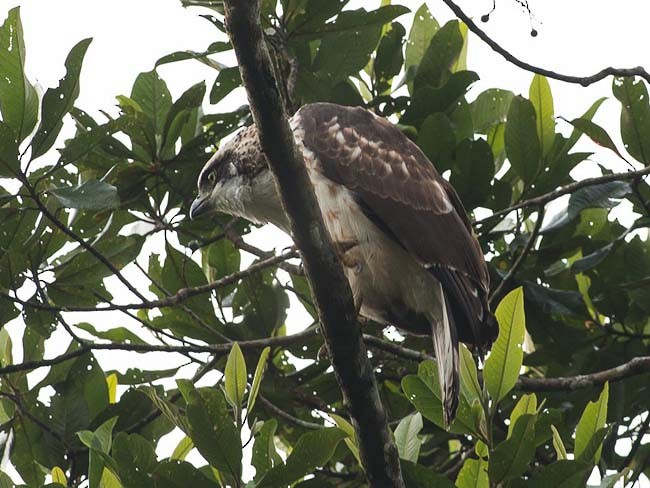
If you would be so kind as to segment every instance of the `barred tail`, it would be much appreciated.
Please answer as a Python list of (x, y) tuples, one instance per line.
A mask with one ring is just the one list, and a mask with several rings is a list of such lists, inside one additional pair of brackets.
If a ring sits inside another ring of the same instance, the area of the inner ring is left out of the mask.
[(458, 405), (460, 388), (459, 369), (459, 344), (457, 332), (452, 313), (450, 304), (441, 286), (440, 293), (442, 304), (442, 321), (432, 321), (432, 330), (433, 342), (437, 363), (445, 427), (448, 429), (455, 417)]

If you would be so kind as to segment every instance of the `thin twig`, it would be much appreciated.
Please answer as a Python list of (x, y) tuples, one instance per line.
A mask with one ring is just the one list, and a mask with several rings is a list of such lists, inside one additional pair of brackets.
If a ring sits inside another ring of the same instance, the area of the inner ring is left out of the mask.
[(638, 450), (641, 445), (643, 438), (647, 432), (650, 425), (650, 412), (648, 412), (643, 422), (639, 425), (636, 437), (627, 456), (623, 460), (619, 466), (618, 471), (622, 471), (631, 464)]
[(537, 220), (531, 233), (524, 247), (512, 266), (496, 288), (492, 293), (489, 300), (490, 305), (493, 306), (494, 302), (500, 297), (504, 289), (507, 285), (515, 276), (521, 266), (528, 255), (533, 249), (541, 228), (543, 221), (545, 212), (545, 208), (543, 204), (540, 204), (537, 210)]
[[(273, 254), (272, 253), (264, 251), (244, 241), (243, 237), (237, 233), (232, 229), (226, 229), (224, 232), (227, 238), (239, 249), (254, 255), (260, 258), (266, 258)], [(302, 276), (304, 273), (300, 266), (286, 262), (278, 263), (278, 267), (292, 274)]]
[(233, 273), (211, 283), (195, 287), (183, 288), (165, 298), (153, 300), (142, 299), (141, 303), (121, 304), (106, 304), (102, 306), (64, 306), (48, 305), (24, 300), (0, 290), (0, 295), (21, 305), (40, 310), (74, 312), (98, 312), (116, 310), (126, 310), (149, 309), (175, 306), (195, 296), (210, 292), (216, 289), (235, 283), (241, 279), (297, 256), (297, 252), (291, 251), (285, 254), (271, 257), (253, 264), (244, 270)]
[(650, 174), (650, 166), (639, 170), (619, 173), (614, 173), (598, 177), (589, 178), (569, 184), (547, 193), (527, 200), (522, 201), (510, 207), (500, 210), (489, 216), (480, 220), (474, 222), (474, 226), (483, 225), (498, 218), (504, 217), (513, 211), (527, 207), (544, 205), (564, 195), (569, 194), (586, 187), (617, 181), (624, 181), (645, 176)]
[[(162, 345), (140, 344), (108, 343), (93, 343), (83, 340), (78, 349), (50, 359), (27, 361), (21, 363), (0, 367), (0, 376), (21, 371), (28, 371), (55, 365), (78, 357), (95, 350), (118, 350), (144, 353), (145, 352), (208, 353), (227, 353), (233, 347), (233, 343), (209, 345)], [(242, 349), (260, 349), (268, 346), (273, 347), (281, 347), (293, 344), (301, 340), (309, 338), (317, 334), (315, 329), (311, 328), (291, 335), (237, 342)]]
[(105, 256), (70, 229), (70, 228), (59, 220), (56, 216), (51, 213), (42, 201), (34, 189), (29, 183), (26, 175), (22, 175), (21, 179), (25, 187), (41, 212), (48, 220), (62, 232), (70, 238), (77, 242), (82, 248), (91, 254), (105, 266), (138, 298), (144, 301), (144, 297), (121, 273)]
[(292, 415), (278, 407), (267, 399), (262, 394), (258, 394), (258, 401), (265, 406), (268, 410), (274, 414), (287, 420), (294, 424), (304, 428), (317, 430), (323, 428), (323, 425), (303, 420)]
[(468, 29), (476, 35), (493, 50), (502, 56), (509, 62), (522, 69), (564, 82), (588, 86), (601, 80), (609, 76), (617, 76), (628, 77), (637, 76), (641, 77), (650, 83), (650, 74), (641, 66), (633, 68), (620, 68), (608, 67), (590, 76), (579, 77), (581, 76), (568, 75), (532, 65), (521, 60), (513, 55), (495, 41), (486, 33), (455, 3), (451, 0), (443, 0), (444, 3), (453, 11), (455, 15), (467, 25)]

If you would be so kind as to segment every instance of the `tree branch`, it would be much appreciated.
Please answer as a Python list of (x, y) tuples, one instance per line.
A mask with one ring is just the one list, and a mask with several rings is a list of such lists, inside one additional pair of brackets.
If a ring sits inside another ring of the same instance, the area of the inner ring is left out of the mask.
[(583, 77), (563, 74), (543, 68), (532, 65), (521, 60), (513, 55), (495, 41), (486, 33), (455, 3), (451, 0), (443, 0), (444, 3), (453, 11), (455, 15), (467, 25), (469, 30), (475, 34), (493, 50), (502, 56), (509, 62), (522, 69), (550, 78), (569, 83), (578, 84), (586, 87), (603, 79), (609, 76), (619, 76), (628, 77), (637, 76), (641, 77), (650, 83), (650, 74), (641, 66), (634, 68), (620, 68), (608, 67), (590, 76)]
[(260, 0), (226, 0), (224, 4), (226, 23), (246, 90), (262, 147), (274, 176), (289, 221), (293, 239), (301, 253), (306, 273), (314, 296), (332, 364), (345, 401), (348, 406), (359, 443), (361, 459), (371, 487), (404, 487), (398, 456), (381, 402), (373, 372), (356, 319), (356, 312), (350, 288), (326, 231), (303, 159), (297, 149), (286, 116), (286, 109), (273, 76), (273, 71), (260, 26)]
[[(0, 367), (0, 376), (23, 371), (29, 371), (58, 364), (78, 357), (95, 350), (118, 350), (135, 352), (200, 353), (224, 354), (230, 351), (234, 343), (227, 343), (212, 345), (163, 345), (141, 344), (111, 343), (91, 343), (82, 339), (81, 346), (77, 349), (50, 359), (34, 360)], [(261, 349), (268, 346), (273, 347), (284, 347), (304, 339), (312, 337), (317, 334), (316, 328), (310, 328), (292, 335), (237, 342), (241, 349)]]
[(515, 388), (521, 391), (529, 391), (533, 392), (548, 391), (570, 391), (599, 386), (607, 382), (616, 382), (633, 376), (650, 373), (650, 356), (642, 356), (633, 358), (628, 362), (612, 368), (594, 373), (569, 377), (545, 378), (532, 378), (520, 377), (517, 382)]
[[(547, 378), (531, 378), (520, 376), (515, 386), (515, 390), (536, 392), (545, 391), (570, 391), (599, 386), (607, 382), (617, 382), (633, 376), (650, 373), (650, 356), (641, 356), (632, 359), (628, 362), (613, 368), (589, 374), (565, 377)], [(382, 340), (376, 337), (364, 335), (364, 339), (368, 345), (390, 353), (398, 357), (414, 361), (421, 361), (434, 359), (431, 355), (400, 346), (397, 344)]]
[(496, 288), (492, 293), (489, 300), (490, 305), (493, 306), (494, 302), (500, 297), (504, 289), (509, 282), (516, 274), (526, 258), (533, 248), (539, 234), (543, 222), (545, 211), (544, 205), (539, 205), (537, 219), (534, 227), (524, 247), (512, 266)]
[(474, 226), (481, 225), (485, 225), (485, 223), (501, 217), (503, 217), (516, 210), (531, 206), (542, 206), (564, 195), (569, 194), (586, 187), (617, 181), (634, 180), (650, 174), (650, 165), (639, 170), (605, 175), (599, 177), (587, 178), (564, 186), (552, 191), (530, 199), (522, 201), (517, 204), (499, 211), (483, 219), (474, 222)]
[(20, 299), (0, 290), (1, 296), (27, 307), (49, 311), (82, 312), (122, 311), (126, 310), (149, 309), (174, 306), (182, 303), (191, 297), (210, 292), (216, 289), (235, 283), (241, 279), (267, 268), (276, 265), (289, 259), (298, 256), (294, 250), (284, 254), (270, 257), (253, 264), (244, 270), (233, 273), (211, 283), (197, 287), (183, 288), (173, 294), (161, 299), (151, 300), (145, 299), (138, 303), (124, 304), (108, 304), (104, 306), (59, 306), (39, 303)]
[[(241, 235), (240, 235), (233, 229), (226, 229), (224, 232), (225, 236), (239, 249), (254, 255), (260, 258), (265, 258), (269, 256), (269, 253), (258, 248), (246, 242)], [(299, 265), (295, 265), (287, 262), (280, 262), (278, 267), (288, 272), (288, 273), (300, 276), (305, 274), (304, 273)]]
[(262, 404), (273, 414), (283, 418), (288, 421), (294, 424), (304, 428), (317, 430), (322, 429), (324, 425), (313, 422), (303, 420), (299, 418), (294, 416), (278, 407), (261, 394), (258, 394), (258, 401)]
[(26, 175), (21, 174), (20, 178), (28, 192), (42, 214), (46, 218), (63, 233), (70, 238), (75, 241), (85, 250), (91, 254), (116, 276), (138, 299), (145, 300), (144, 296), (132, 285), (108, 259), (91, 245), (86, 242), (82, 237), (78, 235), (62, 222), (53, 214), (48, 209), (29, 182)]

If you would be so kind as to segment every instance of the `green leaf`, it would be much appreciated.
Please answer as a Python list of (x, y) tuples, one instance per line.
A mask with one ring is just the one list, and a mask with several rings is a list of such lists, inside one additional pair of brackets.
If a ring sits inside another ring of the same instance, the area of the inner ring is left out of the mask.
[(586, 135), (599, 145), (609, 149), (616, 153), (619, 157), (624, 158), (619, 152), (615, 144), (607, 132), (602, 127), (587, 119), (578, 118), (571, 121), (570, 123), (578, 130)]
[(189, 435), (201, 455), (215, 468), (234, 479), (240, 479), (242, 467), (241, 463), (242, 453), (241, 439), (230, 414), (224, 396), (220, 391), (213, 388), (198, 390), (193, 386), (189, 380), (177, 380), (178, 387), (187, 403), (186, 412), (189, 425)]
[(12, 342), (11, 337), (7, 329), (3, 328), (0, 331), (0, 365), (7, 366), (13, 364), (12, 347)]
[(134, 83), (130, 98), (140, 106), (143, 112), (149, 119), (152, 123), (155, 134), (162, 134), (165, 121), (172, 104), (171, 95), (165, 82), (160, 78), (155, 70), (147, 72), (140, 73)]
[(216, 280), (240, 270), (241, 259), (241, 255), (238, 248), (228, 239), (222, 239), (209, 245), (203, 252), (204, 257), (207, 258), (207, 263), (212, 269), (213, 273), (210, 279)]
[(114, 463), (108, 458), (108, 454), (111, 450), (112, 444), (112, 432), (119, 417), (115, 416), (105, 422), (93, 432), (87, 431), (78, 432), (77, 435), (83, 444), (89, 448), (88, 475), (90, 488), (95, 488), (101, 486), (101, 480), (107, 463), (112, 469), (116, 469)]
[[(112, 271), (88, 252), (84, 251), (73, 256), (55, 269), (56, 279), (55, 284), (68, 286), (94, 283), (99, 279), (112, 275)], [(139, 253), (144, 240), (138, 236), (117, 236), (110, 240), (101, 240), (94, 248), (100, 253), (119, 270), (134, 260)]]
[(425, 118), (420, 127), (418, 133), (417, 144), (440, 172), (447, 168), (451, 167), (451, 163), (452, 155), (456, 147), (457, 141), (453, 126), (448, 116), (440, 112), (435, 112)]
[(349, 27), (369, 15), (364, 9), (341, 12), (331, 27), (339, 30), (336, 35), (327, 35), (321, 42), (316, 61), (317, 71), (321, 73), (332, 83), (342, 80), (351, 75), (356, 74), (366, 66), (379, 41), (382, 31), (382, 23), (361, 24), (357, 27)]
[(608, 433), (608, 428), (604, 428), (597, 430), (584, 449), (578, 457), (576, 457), (574, 452), (574, 458), (578, 461), (588, 465), (592, 465), (596, 464), (595, 458), (600, 455), (604, 440)]
[[(591, 121), (602, 104), (607, 98), (602, 96), (600, 99), (596, 100), (584, 114), (579, 119), (587, 120)], [(582, 132), (574, 128), (570, 136), (565, 143), (562, 149), (562, 153), (568, 153), (570, 149), (574, 147), (577, 142), (582, 134)]]
[(67, 486), (67, 479), (64, 472), (60, 467), (56, 466), (51, 470), (52, 483), (55, 483), (61, 485), (65, 487)]
[(61, 160), (69, 164), (76, 163), (101, 148), (110, 147), (118, 141), (112, 137), (114, 133), (124, 130), (128, 124), (128, 119), (121, 117), (97, 126), (93, 126), (88, 130), (82, 132), (78, 132), (73, 139), (67, 140), (64, 148), (60, 150), (61, 154)]
[(569, 223), (579, 215), (584, 210), (590, 208), (613, 208), (618, 202), (612, 199), (619, 199), (629, 194), (631, 190), (629, 183), (622, 181), (614, 181), (598, 185), (594, 185), (582, 188), (571, 194), (567, 207), (561, 211), (556, 213), (551, 221), (543, 226), (541, 233), (547, 233), (556, 230)]
[(197, 468), (188, 462), (175, 460), (167, 460), (161, 462), (155, 469), (151, 476), (156, 480), (156, 487), (175, 488), (183, 488), (187, 487), (198, 488), (219, 488), (221, 485), (208, 474)]
[(31, 159), (35, 159), (44, 154), (52, 147), (63, 125), (63, 118), (72, 109), (80, 91), (79, 78), (84, 57), (92, 39), (88, 38), (81, 41), (72, 48), (65, 61), (66, 75), (61, 79), (57, 88), (49, 88), (43, 97), (41, 104), (41, 121), (31, 143), (32, 150)]
[(535, 74), (529, 90), (529, 98), (535, 109), (536, 113), (537, 135), (542, 151), (543, 156), (547, 155), (552, 147), (555, 136), (555, 126), (553, 100), (551, 90), (547, 78), (539, 74)]
[(527, 184), (531, 184), (541, 169), (541, 161), (542, 151), (537, 134), (537, 125), (535, 108), (530, 101), (520, 96), (515, 96), (511, 101), (505, 129), (505, 146), (507, 156), (515, 173)]
[[(589, 443), (596, 433), (605, 427), (607, 416), (607, 410), (609, 394), (609, 390), (608, 383), (605, 384), (598, 399), (594, 402), (589, 402), (584, 411), (577, 425), (574, 449), (574, 455), (576, 459), (580, 458)], [(599, 461), (602, 447), (598, 447), (593, 458), (584, 460), (587, 462), (593, 462), (597, 463)]]
[(457, 147), (450, 181), (460, 196), (462, 201), (466, 208), (471, 209), (481, 205), (486, 201), (492, 190), (491, 183), (495, 172), (495, 168), (492, 150), (486, 141), (480, 138), (475, 140), (463, 140)]
[[(207, 284), (207, 280), (200, 266), (188, 256), (183, 254), (174, 248), (168, 245), (166, 249), (167, 254), (161, 275), (161, 280), (164, 288), (170, 293), (175, 293), (180, 289), (184, 288), (201, 286)], [(185, 304), (206, 321), (211, 324), (215, 323), (214, 309), (210, 299), (209, 293), (192, 297), (185, 301)], [(206, 339), (211, 339), (211, 331), (204, 331), (202, 337)], [(193, 320), (195, 330), (201, 326)], [(197, 334), (202, 332), (197, 330)]]
[(241, 78), (239, 68), (235, 66), (222, 69), (217, 76), (210, 92), (209, 99), (211, 104), (216, 104), (224, 98), (236, 88), (241, 85)]
[(119, 417), (112, 417), (99, 426), (94, 432), (86, 431), (77, 432), (77, 435), (84, 445), (91, 449), (107, 454), (110, 452), (112, 443), (112, 431)]
[[(362, 8), (355, 10), (347, 10), (339, 13), (335, 22), (320, 22), (318, 27), (314, 27), (308, 32), (295, 33), (294, 37), (303, 39), (310, 38), (322, 38), (335, 37), (347, 33), (351, 33), (365, 27), (381, 27), (398, 17), (411, 11), (407, 7), (400, 5), (385, 5), (377, 9), (369, 12)], [(324, 9), (326, 12), (330, 11), (328, 18), (341, 9), (342, 5), (335, 6), (332, 1), (332, 5)], [(317, 3), (317, 6), (323, 9), (324, 5)], [(329, 10), (334, 6), (334, 11)]]
[(0, 120), (0, 177), (15, 177), (18, 173), (20, 169), (19, 154), (19, 149), (15, 134), (11, 128), (4, 122)]
[(348, 434), (337, 428), (327, 428), (304, 434), (298, 439), (285, 464), (278, 465), (267, 472), (255, 488), (269, 487), (274, 488), (291, 484), (306, 475), (312, 473), (314, 469), (327, 463), (332, 456), (338, 444)]
[(405, 460), (401, 460), (400, 464), (401, 464), (403, 480), (406, 488), (429, 488), (433, 487), (438, 488), (453, 488), (453, 483), (446, 477), (433, 471), (430, 467), (421, 465)]
[(511, 438), (517, 419), (523, 415), (532, 415), (537, 413), (537, 399), (535, 393), (530, 394), (526, 394), (522, 396), (513, 409), (510, 416), (508, 430), (507, 438)]
[(472, 355), (468, 348), (464, 344), (460, 344), (459, 348), (460, 356), (460, 368), (461, 390), (467, 400), (468, 404), (473, 404), (474, 400), (478, 400), (482, 398), (482, 390), (478, 378), (476, 364)]
[(197, 52), (189, 50), (185, 51), (179, 51), (163, 56), (156, 62), (155, 67), (159, 67), (161, 65), (185, 60), (196, 59), (210, 66), (212, 66), (208, 57), (210, 55), (232, 50), (232, 45), (228, 42), (217, 41), (212, 43), (204, 52)]
[(164, 158), (172, 158), (175, 152), (175, 145), (182, 132), (185, 125), (191, 118), (194, 110), (201, 106), (206, 91), (205, 82), (199, 82), (188, 89), (175, 101), (168, 112), (163, 130), (162, 153)]
[(417, 437), (423, 426), (422, 415), (418, 412), (404, 417), (400, 422), (394, 432), (395, 442), (400, 458), (415, 463), (417, 463), (422, 444), (422, 440)]
[(419, 65), (432, 39), (440, 27), (438, 23), (429, 10), (424, 2), (415, 13), (413, 21), (405, 51), (404, 69), (407, 73), (411, 67)]
[(382, 38), (377, 49), (373, 66), (375, 81), (377, 85), (377, 90), (381, 93), (389, 90), (393, 79), (401, 70), (403, 63), (402, 44), (403, 46), (405, 32), (404, 27), (400, 24), (394, 21), (388, 31)]
[(84, 322), (75, 324), (75, 327), (82, 329), (96, 337), (108, 340), (115, 343), (138, 344), (146, 344), (146, 342), (126, 327), (114, 327), (105, 331), (98, 331), (92, 324)]
[(360, 466), (363, 466), (360, 457), (359, 448), (354, 427), (347, 420), (342, 417), (335, 414), (330, 414), (330, 415), (336, 424), (338, 428), (344, 431), (348, 436), (344, 440), (344, 441), (356, 459)]
[(102, 473), (102, 476), (100, 482), (100, 488), (123, 488), (122, 484), (115, 474), (109, 469), (105, 468)]
[(149, 386), (140, 386), (135, 392), (143, 394), (150, 400), (152, 405), (156, 408), (174, 425), (179, 428), (184, 432), (189, 432), (190, 428), (186, 418), (182, 416), (181, 410), (177, 405), (166, 398), (155, 387)]
[(175, 376), (179, 368), (174, 368), (163, 370), (156, 370), (148, 371), (135, 368), (128, 368), (124, 373), (116, 372), (118, 378), (119, 384), (126, 385), (136, 385), (146, 383), (150, 383), (159, 379)]
[(496, 402), (500, 401), (515, 385), (523, 362), (523, 353), (522, 346), (525, 330), (525, 318), (523, 294), (523, 289), (519, 287), (509, 293), (503, 299), (498, 306), (495, 314), (499, 325), (499, 334), (485, 363), (484, 372), (485, 385), (492, 398)]
[(499, 124), (506, 122), (510, 106), (514, 95), (511, 91), (496, 88), (489, 89), (481, 93), (471, 105), (473, 120), (476, 132), (485, 134), (493, 127)]
[(514, 426), (511, 437), (497, 445), (490, 455), (488, 470), (490, 481), (494, 483), (501, 483), (502, 481), (518, 477), (526, 471), (533, 456), (535, 451), (535, 426), (537, 415), (526, 414), (519, 417)]
[(451, 74), (443, 85), (439, 87), (430, 86), (425, 84), (419, 87), (412, 97), (411, 103), (400, 120), (400, 124), (417, 126), (432, 113), (439, 112), (445, 112), (454, 108), (463, 106), (461, 100), (471, 85), (479, 79), (476, 73), (469, 71), (462, 71)]
[(121, 431), (115, 439), (112, 451), (112, 456), (116, 463), (120, 479), (126, 488), (133, 487), (150, 488), (154, 488), (154, 482), (151, 474), (157, 466), (157, 458), (152, 443), (138, 434), (127, 434)]
[(179, 442), (170, 457), (171, 460), (180, 460), (180, 461), (184, 460), (189, 453), (194, 447), (194, 445), (191, 438), (185, 435)]
[(460, 30), (458, 21), (453, 20), (447, 23), (438, 31), (432, 39), (419, 65), (415, 76), (414, 85), (414, 91), (417, 92), (419, 86), (426, 85), (433, 87), (439, 87), (445, 83), (451, 72), (451, 68), (458, 58), (461, 52), (463, 45), (463, 38)]
[(590, 469), (580, 462), (564, 460), (561, 460), (543, 467), (527, 482), (526, 487), (537, 488), (546, 488), (550, 487), (557, 488), (585, 488), (586, 482)]
[(282, 460), (277, 453), (275, 448), (274, 437), (277, 427), (277, 419), (270, 419), (263, 422), (262, 426), (255, 435), (255, 441), (253, 445), (252, 458), (251, 462), (256, 471), (255, 480), (257, 481), (263, 477), (266, 473), (276, 465), (282, 464)]
[(113, 373), (106, 376), (106, 380), (108, 392), (108, 396), (109, 404), (113, 404), (116, 403), (117, 395), (117, 387), (119, 383), (118, 379), (117, 374)]
[(228, 356), (224, 372), (225, 378), (225, 390), (226, 398), (231, 405), (235, 408), (237, 412), (241, 412), (243, 399), (247, 384), (247, 370), (245, 360), (241, 350), (237, 342), (235, 342)]
[[(440, 398), (440, 389), (436, 362), (427, 360), (421, 363), (418, 369), (418, 375), (407, 375), (402, 380), (401, 385), (408, 399), (424, 417), (445, 429), (442, 411), (442, 404)], [(449, 429), (452, 433), (470, 434), (474, 429), (474, 422), (470, 407), (465, 400), (464, 396), (461, 396), (456, 418)]]
[(456, 60), (453, 64), (451, 68), (451, 72), (456, 72), (460, 71), (467, 70), (467, 57), (469, 40), (468, 35), (469, 30), (467, 25), (463, 22), (459, 22), (459, 28), (463, 41), (461, 52)]
[(457, 477), (455, 485), (458, 488), (489, 488), (489, 480), (487, 471), (488, 463), (481, 459), (470, 459), (466, 459)]
[(551, 424), (550, 426), (552, 433), (552, 441), (556, 454), (558, 460), (567, 460), (567, 452), (561, 437), (558, 431), (555, 426)]
[(63, 207), (90, 210), (100, 210), (117, 208), (120, 203), (116, 187), (102, 181), (93, 180), (89, 180), (74, 187), (60, 187), (49, 190), (52, 195), (58, 200)]
[(36, 90), (29, 82), (24, 72), (25, 50), (19, 6), (10, 10), (7, 17), (0, 29), (0, 87), (0, 110), (4, 122), (12, 129), (14, 136), (20, 144), (31, 132), (36, 124), (38, 115), (38, 96)]
[(645, 164), (650, 163), (650, 108), (647, 89), (644, 80), (628, 77), (620, 78), (616, 77), (613, 81), (613, 92), (615, 96), (622, 104), (620, 126), (621, 124), (621, 136), (625, 147), (632, 157)]
[(259, 390), (266, 366), (269, 354), (270, 354), (270, 347), (265, 347), (260, 356), (257, 364), (247, 402), (247, 410), (250, 412), (254, 407)]

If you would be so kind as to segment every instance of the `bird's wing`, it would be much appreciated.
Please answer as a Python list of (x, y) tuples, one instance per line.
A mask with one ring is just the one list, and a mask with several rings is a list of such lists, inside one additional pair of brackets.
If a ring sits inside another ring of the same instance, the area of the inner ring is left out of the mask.
[(347, 187), (354, 192), (359, 204), (373, 221), (414, 256), (439, 279), (447, 297), (461, 341), (475, 344), (482, 350), (490, 345), (496, 334), (496, 326), (488, 308), (489, 276), (480, 246), (473, 233), (465, 211), (453, 187), (440, 176), (421, 150), (390, 122), (364, 109), (339, 106), (334, 104), (320, 103), (305, 106), (295, 116), (305, 148), (313, 152), (320, 165), (319, 170), (328, 178)]

